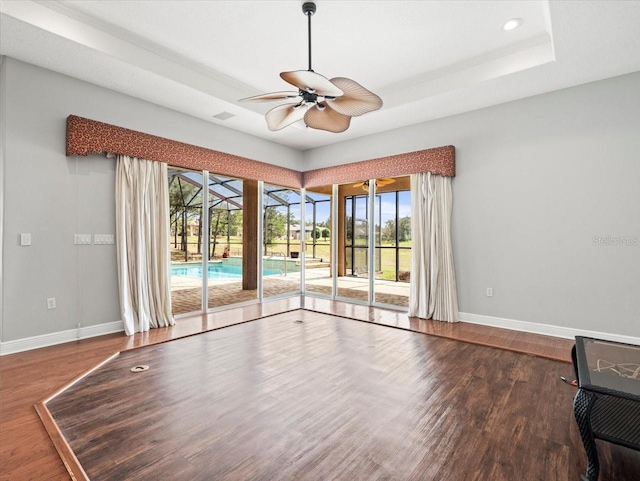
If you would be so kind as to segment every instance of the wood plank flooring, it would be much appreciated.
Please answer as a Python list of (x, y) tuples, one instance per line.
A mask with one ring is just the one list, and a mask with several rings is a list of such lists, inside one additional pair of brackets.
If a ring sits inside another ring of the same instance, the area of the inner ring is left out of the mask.
[(377, 308), (361, 305), (328, 300), (319, 298), (306, 297), (302, 300), (304, 308), (315, 311), (378, 324), (476, 344), (508, 350), (564, 362), (571, 363), (571, 349), (574, 344), (573, 340), (480, 325), (463, 322), (451, 323), (407, 317), (406, 312)]
[[(561, 480), (578, 479), (585, 462), (570, 405), (575, 391), (558, 380), (572, 368), (566, 364), (548, 360), (307, 311), (298, 310), (184, 339), (125, 352), (48, 403), (49, 408), (91, 480), (127, 479), (254, 480)], [(613, 450), (604, 444), (602, 480), (632, 480), (640, 470), (640, 456), (629, 450)], [(131, 365), (148, 364), (151, 370), (136, 375), (128, 371)]]
[(116, 352), (159, 343), (299, 308), (299, 298), (290, 298), (180, 319), (174, 327), (158, 329), (128, 337), (121, 333), (107, 335), (0, 357), (0, 481), (56, 481), (69, 479), (67, 472), (33, 406)]
[[(116, 352), (178, 338), (298, 308), (302, 305), (297, 297), (246, 306), (213, 313), (181, 318), (173, 328), (158, 329), (128, 337), (119, 333), (11, 355), (0, 357), (0, 480), (61, 480), (70, 479), (33, 407), (37, 403), (104, 359)], [(552, 356), (567, 360), (572, 341), (463, 323), (453, 325), (430, 321), (412, 322), (417, 330), (467, 341), (479, 340), (483, 342), (509, 348), (514, 344), (524, 352), (543, 353), (548, 350)], [(339, 315), (400, 327), (412, 324), (404, 313), (319, 299), (306, 298), (306, 307), (316, 310), (334, 311)], [(614, 463), (627, 470), (637, 468), (633, 452), (611, 450), (604, 444), (600, 454), (602, 463)], [(572, 377), (571, 367), (567, 365), (562, 371), (562, 375)], [(459, 463), (461, 458), (453, 458), (451, 464)], [(466, 448), (459, 447), (462, 454)]]

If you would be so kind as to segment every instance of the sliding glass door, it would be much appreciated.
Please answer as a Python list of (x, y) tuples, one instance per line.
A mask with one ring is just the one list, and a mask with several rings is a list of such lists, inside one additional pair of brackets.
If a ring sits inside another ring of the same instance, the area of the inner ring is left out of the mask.
[(364, 303), (369, 303), (369, 278), (370, 274), (369, 263), (369, 195), (360, 188), (347, 184), (339, 187), (339, 248), (340, 252), (337, 283), (337, 297), (347, 300)]
[(301, 243), (311, 235), (309, 229), (301, 221), (301, 201), (300, 194), (297, 190), (264, 183), (262, 209), (262, 285), (264, 298), (285, 296), (300, 293), (301, 269), (304, 258), (302, 254)]
[(249, 236), (243, 236), (245, 201), (253, 205), (253, 216), (257, 211), (257, 182), (249, 181), (249, 194), (245, 195), (245, 181), (218, 175), (205, 171), (198, 172), (170, 167), (169, 172), (171, 275), (172, 309), (174, 315), (182, 315), (258, 299), (257, 271), (246, 272), (243, 267), (246, 253), (254, 254), (249, 265), (254, 266), (258, 248), (257, 221), (253, 225), (254, 229)]
[(329, 298), (332, 294), (332, 271), (333, 267), (332, 256), (332, 222), (331, 211), (332, 205), (331, 186), (327, 186), (306, 190), (305, 199), (305, 223), (309, 234), (305, 243), (305, 293), (312, 293)]
[(203, 286), (202, 244), (203, 234), (202, 230), (203, 212), (203, 172), (196, 172), (183, 169), (169, 168), (168, 173), (170, 212), (171, 293), (173, 314), (177, 315), (202, 310)]
[(300, 294), (303, 275), (305, 294), (365, 304), (408, 307), (411, 249), (410, 178), (385, 179), (379, 187), (375, 180), (353, 184), (319, 187), (300, 191), (286, 187), (226, 177), (205, 171), (197, 172), (171, 167), (169, 173), (171, 244), (171, 284), (173, 313), (178, 315), (263, 299)]
[(394, 191), (376, 193), (374, 209), (375, 235), (374, 244), (375, 248), (374, 265), (375, 276), (374, 287), (374, 303), (404, 307), (408, 307), (410, 271), (411, 243), (411, 216), (410, 191)]
[[(334, 200), (337, 204), (335, 226), (336, 232), (331, 232), (332, 242), (337, 242), (336, 263), (331, 262), (329, 272), (320, 270), (317, 275), (308, 263), (305, 272), (305, 294), (312, 295), (333, 293), (336, 299), (357, 303), (404, 308), (408, 307), (411, 248), (410, 177), (381, 180), (380, 186), (376, 180), (339, 185)], [(310, 199), (311, 191), (307, 196), (307, 225), (311, 225), (314, 205), (319, 197)], [(316, 236), (321, 236), (323, 227), (330, 224), (324, 217), (318, 215), (316, 206), (315, 220), (320, 229), (316, 229)], [(307, 240), (307, 256), (312, 255), (317, 262), (319, 245), (315, 244), (316, 251), (311, 251)], [(331, 289), (335, 281), (335, 292)], [(326, 193), (324, 199), (330, 199)]]
[(250, 245), (245, 246), (243, 235), (244, 207), (245, 198), (244, 193), (244, 184), (242, 180), (209, 173), (208, 178), (209, 195), (208, 210), (209, 220), (208, 253), (208, 299), (207, 308), (216, 308), (233, 304), (257, 300), (258, 296), (257, 288), (253, 286), (248, 286), (242, 281), (245, 274), (243, 270), (243, 255), (246, 249), (251, 249)]

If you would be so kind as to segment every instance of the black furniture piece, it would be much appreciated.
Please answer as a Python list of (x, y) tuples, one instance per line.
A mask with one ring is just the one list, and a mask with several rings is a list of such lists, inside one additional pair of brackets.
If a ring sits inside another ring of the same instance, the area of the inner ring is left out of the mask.
[(574, 412), (588, 460), (586, 475), (581, 475), (582, 481), (597, 481), (599, 473), (599, 463), (595, 439), (600, 439), (640, 451), (640, 346), (576, 336), (576, 342), (572, 352), (572, 357), (578, 383), (578, 390), (574, 400)]

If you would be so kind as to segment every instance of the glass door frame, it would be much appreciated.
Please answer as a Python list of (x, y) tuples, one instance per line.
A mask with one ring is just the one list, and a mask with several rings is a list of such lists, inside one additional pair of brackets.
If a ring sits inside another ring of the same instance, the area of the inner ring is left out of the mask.
[[(407, 312), (407, 307), (383, 303), (375, 301), (375, 257), (376, 253), (375, 236), (375, 213), (376, 179), (369, 179), (369, 188), (367, 200), (368, 232), (367, 246), (368, 278), (368, 300), (364, 301), (338, 295), (338, 284), (338, 218), (339, 184), (332, 184), (331, 207), (331, 232), (332, 274), (332, 291), (331, 296), (324, 295), (303, 289), (307, 278), (302, 276), (301, 293), (311, 297), (335, 300), (348, 303), (389, 309)], [(396, 272), (399, 267), (396, 262)], [(398, 222), (396, 218), (396, 231)], [(396, 205), (398, 203), (396, 194)], [(346, 253), (345, 261), (346, 266)]]
[[(316, 293), (305, 288), (306, 276), (306, 191), (304, 187), (299, 189), (289, 188), (300, 195), (300, 214), (299, 218), (301, 235), (297, 242), (300, 254), (300, 276), (297, 290), (264, 298), (263, 263), (264, 223), (263, 219), (265, 187), (264, 181), (258, 181), (257, 210), (258, 214), (256, 235), (257, 239), (256, 247), (258, 251), (257, 262), (257, 294), (255, 299), (213, 308), (208, 308), (209, 294), (208, 289), (209, 235), (203, 235), (201, 240), (202, 262), (202, 290), (200, 311), (178, 314), (173, 317), (178, 318), (219, 311), (225, 309), (258, 303), (268, 300), (299, 296), (307, 296), (369, 306), (385, 308), (407, 312), (407, 307), (375, 302), (375, 257), (376, 253), (375, 220), (376, 179), (369, 179), (369, 187), (367, 199), (367, 230), (368, 296), (366, 301), (345, 297), (339, 295), (338, 270), (339, 246), (338, 242), (339, 184), (332, 184), (331, 197), (331, 231), (330, 235), (331, 247), (331, 295)], [(208, 188), (202, 188), (202, 204), (207, 213), (211, 195)], [(210, 220), (208, 215), (202, 215), (202, 232), (209, 232)], [(208, 186), (210, 172), (202, 169), (202, 185)]]
[[(291, 229), (287, 229), (288, 245), (293, 246), (298, 246), (300, 265), (300, 273), (297, 290), (274, 295), (267, 297), (264, 296), (263, 268), (264, 230), (264, 205), (265, 185), (264, 181), (258, 181), (258, 246), (258, 302), (268, 301), (299, 296), (304, 296), (304, 287), (306, 255), (305, 252), (306, 228), (305, 213), (305, 195), (306, 191), (304, 187), (298, 189), (284, 186), (288, 190), (295, 192), (300, 196), (300, 213), (299, 217), (300, 227), (300, 237), (296, 243), (291, 243), (289, 238)], [(289, 217), (286, 223), (290, 223)]]

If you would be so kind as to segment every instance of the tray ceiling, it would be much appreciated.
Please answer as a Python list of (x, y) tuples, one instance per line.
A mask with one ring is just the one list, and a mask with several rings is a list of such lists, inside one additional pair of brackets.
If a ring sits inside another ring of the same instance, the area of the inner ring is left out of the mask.
[[(383, 109), (354, 119), (346, 133), (335, 134), (294, 126), (275, 133), (267, 130), (263, 114), (274, 105), (238, 103), (238, 99), (261, 93), (288, 89), (279, 72), (307, 68), (306, 20), (299, 1), (21, 1), (0, 1), (0, 53), (218, 124), (298, 149), (304, 150), (589, 82), (640, 70), (640, 2), (596, 1), (587, 2), (559, 1), (316, 1), (318, 9), (313, 19), (313, 70), (330, 78), (338, 76), (353, 78), (383, 98)], [(504, 22), (514, 17), (525, 19), (522, 27), (508, 32), (501, 29)]]

